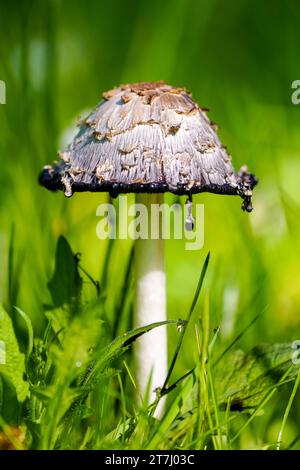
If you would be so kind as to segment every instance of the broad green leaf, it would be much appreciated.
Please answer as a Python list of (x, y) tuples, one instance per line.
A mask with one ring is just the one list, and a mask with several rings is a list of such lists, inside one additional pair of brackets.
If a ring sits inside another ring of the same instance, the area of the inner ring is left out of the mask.
[(222, 405), (225, 407), (230, 398), (231, 409), (237, 411), (250, 410), (256, 407), (260, 402), (265, 394), (271, 390), (279, 381), (287, 371), (291, 368), (286, 380), (290, 380), (298, 373), (298, 366), (293, 364), (292, 360), (295, 351), (290, 343), (272, 345), (264, 344), (257, 346), (246, 354), (239, 350), (225, 356), (216, 368), (216, 387), (219, 391), (219, 397)]
[(12, 424), (16, 424), (18, 420), (20, 405), (18, 401), (15, 388), (10, 381), (6, 380), (0, 373), (0, 417), (4, 419), (6, 423)]
[(60, 236), (57, 242), (55, 258), (55, 269), (52, 278), (48, 283), (48, 288), (52, 298), (54, 308), (61, 307), (66, 304), (70, 306), (73, 311), (77, 308), (79, 304), (82, 286), (82, 279), (79, 274), (78, 269), (78, 262), (75, 257), (67, 240), (62, 236)]
[(23, 375), (25, 372), (25, 359), (24, 354), (20, 353), (18, 343), (15, 335), (11, 318), (1, 305), (0, 308), (0, 346), (1, 350), (0, 357), (0, 373), (7, 380), (15, 387), (18, 399), (21, 402), (25, 400), (28, 389), (28, 384), (23, 379)]
[(23, 319), (27, 328), (28, 338), (27, 354), (27, 358), (28, 360), (31, 353), (32, 353), (34, 342), (34, 333), (32, 324), (31, 320), (27, 314), (24, 311), (17, 307), (15, 307), (16, 310)]

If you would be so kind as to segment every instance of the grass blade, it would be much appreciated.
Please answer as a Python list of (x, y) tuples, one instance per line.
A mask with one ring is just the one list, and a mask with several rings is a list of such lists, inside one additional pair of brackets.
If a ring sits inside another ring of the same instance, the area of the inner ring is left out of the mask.
[(178, 355), (183, 341), (186, 330), (191, 318), (198, 300), (202, 287), (204, 281), (208, 266), (210, 257), (210, 253), (208, 253), (204, 262), (201, 272), (197, 287), (190, 309), (189, 313), (180, 334), (179, 340), (172, 360), (169, 368), (168, 373), (162, 388), (162, 393), (164, 393), (177, 360)]
[(286, 408), (282, 422), (278, 436), (276, 448), (276, 450), (280, 450), (280, 449), (282, 442), (282, 438), (284, 429), (291, 409), (292, 405), (294, 399), (299, 386), (300, 380), (300, 373), (299, 371), (291, 394), (291, 395)]
[(27, 328), (28, 338), (27, 354), (26, 356), (27, 362), (33, 349), (34, 339), (34, 333), (31, 321), (28, 315), (18, 307), (14, 306), (15, 309), (23, 319), (25, 322)]
[(255, 323), (259, 318), (260, 318), (261, 314), (259, 314), (255, 316), (249, 323), (235, 338), (229, 345), (220, 355), (216, 360), (213, 365), (217, 365), (221, 360), (232, 348), (246, 333)]

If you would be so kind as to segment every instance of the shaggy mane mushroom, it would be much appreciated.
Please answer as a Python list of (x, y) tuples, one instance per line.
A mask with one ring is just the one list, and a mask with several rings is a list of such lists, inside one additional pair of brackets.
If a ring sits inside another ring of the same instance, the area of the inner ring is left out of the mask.
[[(207, 116), (207, 110), (199, 106), (184, 88), (173, 87), (161, 81), (122, 85), (103, 94), (103, 99), (81, 124), (79, 131), (67, 150), (59, 153), (60, 161), (53, 166), (45, 166), (39, 178), (41, 184), (51, 190), (62, 190), (68, 198), (75, 192), (89, 191), (96, 192), (109, 192), (113, 198), (122, 193), (137, 193), (136, 202), (145, 204), (149, 211), (153, 203), (162, 203), (164, 192), (190, 196), (195, 193), (206, 192), (227, 195), (239, 195), (242, 199), (242, 209), (248, 212), (252, 210), (252, 190), (258, 180), (243, 166), (238, 173), (234, 169), (230, 157), (217, 136), (216, 127)], [(163, 242), (161, 238), (157, 240), (136, 240), (135, 245), (135, 272), (136, 276), (135, 327), (166, 319), (166, 295)], [(135, 346), (136, 377), (140, 392), (144, 394), (151, 373), (151, 399), (155, 398), (154, 389), (163, 385), (167, 372), (167, 343), (165, 327), (161, 327), (141, 337)]]

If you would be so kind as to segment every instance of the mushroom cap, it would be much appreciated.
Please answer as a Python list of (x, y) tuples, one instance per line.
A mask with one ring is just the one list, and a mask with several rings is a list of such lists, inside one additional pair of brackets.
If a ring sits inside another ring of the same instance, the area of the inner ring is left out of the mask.
[(69, 197), (76, 191), (108, 192), (114, 197), (120, 193), (157, 192), (169, 192), (180, 195), (207, 192), (235, 195), (240, 195), (243, 199), (243, 210), (252, 211), (251, 203), (252, 189), (257, 181), (253, 174), (249, 174), (246, 167), (242, 167), (239, 173), (235, 172), (229, 155), (216, 134), (216, 127), (207, 116), (207, 109), (201, 109), (184, 88), (172, 87), (161, 81), (123, 85), (103, 94), (103, 99), (85, 120), (81, 120), (79, 131), (67, 150), (59, 153), (60, 160), (53, 166), (45, 166), (39, 178), (41, 184), (51, 190), (63, 190), (65, 195)]

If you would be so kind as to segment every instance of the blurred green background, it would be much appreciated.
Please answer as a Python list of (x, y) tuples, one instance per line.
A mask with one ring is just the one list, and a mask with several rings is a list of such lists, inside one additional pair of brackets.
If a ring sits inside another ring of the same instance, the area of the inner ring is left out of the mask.
[[(245, 162), (261, 181), (254, 193), (254, 211), (251, 215), (241, 212), (241, 199), (216, 195), (198, 195), (194, 201), (205, 203), (205, 246), (199, 253), (184, 250), (184, 241), (166, 241), (169, 318), (184, 317), (188, 310), (205, 256), (210, 249), (212, 257), (205, 288), (210, 294), (213, 327), (221, 325), (220, 348), (225, 346), (258, 314), (263, 314), (237, 345), (246, 350), (261, 342), (290, 341), (300, 338), (300, 132), (300, 107), (291, 103), (291, 82), (300, 78), (299, 54), (300, 34), (300, 6), (297, 0), (284, 1), (158, 0), (87, 0), (83, 2), (67, 0), (21, 0), (17, 3), (0, 0), (0, 79), (6, 82), (6, 105), (0, 105), (0, 296), (8, 306), (17, 305), (32, 317), (37, 334), (43, 330), (42, 305), (50, 301), (47, 284), (53, 270), (55, 246), (58, 236), (64, 233), (75, 252), (82, 253), (82, 266), (96, 279), (101, 279), (108, 243), (96, 238), (96, 207), (108, 196), (84, 193), (67, 200), (62, 193), (51, 193), (38, 186), (37, 177), (42, 166), (55, 160), (57, 149), (63, 149), (73, 136), (75, 120), (99, 102), (102, 92), (121, 83), (142, 81), (163, 80), (173, 85), (185, 86), (201, 106), (210, 108), (210, 117), (220, 125), (219, 136), (231, 153), (236, 170)], [(131, 246), (130, 242), (115, 242), (108, 268), (107, 313), (112, 322), (115, 303), (120, 291)], [(181, 374), (191, 366), (193, 352), (187, 340), (176, 373)], [(298, 416), (296, 408), (290, 427), (296, 429)], [(170, 332), (170, 349), (174, 348), (175, 332)], [(278, 415), (282, 416), (283, 404), (277, 404)], [(94, 296), (91, 285), (87, 285), (87, 295)]]

